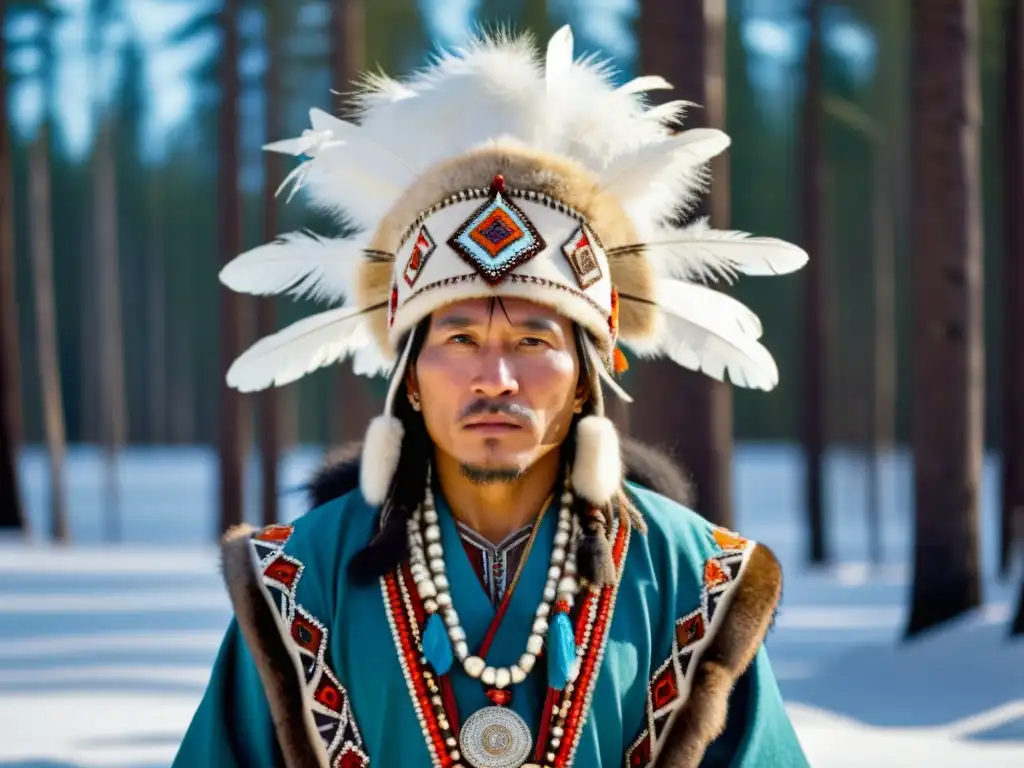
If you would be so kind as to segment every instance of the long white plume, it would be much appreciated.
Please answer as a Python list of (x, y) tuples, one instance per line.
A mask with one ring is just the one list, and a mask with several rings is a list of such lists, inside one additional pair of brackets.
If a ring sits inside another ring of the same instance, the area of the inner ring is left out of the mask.
[(743, 305), (710, 288), (666, 279), (659, 284), (657, 302), (661, 311), (659, 335), (654, 342), (647, 344), (624, 342), (641, 357), (667, 356), (681, 366), (701, 372), (723, 382), (727, 376), (734, 385), (755, 389), (770, 390), (778, 383), (778, 369), (769, 351), (757, 340), (761, 331), (761, 323)]
[(236, 257), (221, 269), (219, 277), (223, 284), (237, 292), (255, 295), (291, 294), (297, 297), (308, 297), (318, 300), (341, 301), (356, 283), (357, 270), (363, 260), (367, 258), (364, 254), (365, 240), (326, 239), (307, 232), (294, 232), (282, 235), (279, 239), (257, 247)]
[(660, 274), (681, 279), (703, 281), (721, 279), (731, 282), (737, 273), (755, 276), (765, 276), (787, 274), (801, 269), (808, 261), (808, 254), (800, 247), (779, 239), (767, 237), (754, 237), (743, 231), (711, 229), (705, 216), (685, 228), (666, 228), (657, 230), (643, 242), (650, 262)]
[[(257, 341), (232, 364), (227, 374), (228, 385), (243, 392), (251, 392), (290, 383), (324, 366), (341, 361), (363, 348), (370, 340), (364, 314), (347, 306), (323, 312), (301, 320), (276, 333)], [(364, 365), (374, 358), (363, 358)]]

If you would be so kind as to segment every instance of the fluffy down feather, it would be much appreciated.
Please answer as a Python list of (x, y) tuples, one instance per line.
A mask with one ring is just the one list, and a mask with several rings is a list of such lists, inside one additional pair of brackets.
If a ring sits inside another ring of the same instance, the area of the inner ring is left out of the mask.
[(796, 245), (771, 237), (752, 237), (746, 232), (711, 229), (706, 218), (702, 218), (687, 227), (678, 229), (671, 228), (658, 230), (654, 235), (645, 239), (644, 248), (654, 269), (660, 274), (687, 280), (714, 280), (720, 278), (730, 282), (738, 273), (761, 276), (787, 274), (801, 269), (808, 261), (808, 254)]
[(577, 446), (571, 478), (573, 489), (581, 497), (596, 506), (605, 506), (622, 483), (622, 463), (618, 434), (612, 422), (604, 416), (592, 415), (582, 418), (577, 426)]
[[(721, 381), (726, 381), (726, 374), (734, 385), (755, 389), (770, 390), (778, 384), (778, 369), (770, 353), (757, 339), (760, 334), (760, 324), (749, 310), (740, 311), (741, 304), (712, 289), (666, 279), (659, 283), (657, 301), (660, 311), (658, 332), (652, 342), (623, 339), (623, 343), (642, 357), (666, 356), (681, 366), (703, 373)], [(629, 297), (620, 297), (624, 304)]]
[[(347, 307), (341, 307), (303, 319), (278, 332), (256, 342), (232, 364), (227, 374), (228, 385), (243, 392), (250, 392), (291, 383), (321, 367), (343, 360), (366, 344), (371, 337), (364, 313)], [(364, 364), (374, 357), (364, 358)]]
[(270, 295), (284, 293), (321, 300), (338, 301), (356, 298), (347, 294), (356, 283), (358, 269), (367, 257), (364, 253), (365, 240), (324, 239), (310, 233), (292, 232), (240, 255), (227, 264), (218, 275), (222, 283), (237, 292), (255, 295)]

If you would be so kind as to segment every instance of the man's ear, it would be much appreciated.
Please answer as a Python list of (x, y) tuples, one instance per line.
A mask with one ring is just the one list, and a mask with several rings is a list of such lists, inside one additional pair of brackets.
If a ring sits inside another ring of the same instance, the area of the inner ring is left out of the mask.
[(591, 386), (588, 378), (585, 374), (581, 374), (574, 396), (574, 413), (581, 413), (584, 404), (590, 399), (591, 393)]
[(405, 377), (405, 384), (408, 397), (419, 396), (418, 382), (415, 370), (415, 366), (411, 362), (406, 366)]

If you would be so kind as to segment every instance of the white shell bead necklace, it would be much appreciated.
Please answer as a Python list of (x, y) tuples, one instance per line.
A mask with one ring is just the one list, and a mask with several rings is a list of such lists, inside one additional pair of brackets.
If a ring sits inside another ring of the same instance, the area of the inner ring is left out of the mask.
[(574, 549), (571, 545), (577, 533), (577, 525), (571, 513), (573, 498), (568, 482), (562, 495), (556, 532), (551, 553), (547, 580), (526, 647), (518, 662), (509, 667), (490, 667), (481, 657), (470, 654), (465, 633), (451, 598), (438, 519), (428, 475), (428, 482), (423, 504), (414, 511), (408, 524), (410, 555), (410, 570), (427, 615), (439, 612), (445, 623), (456, 659), (471, 678), (479, 679), (483, 684), (501, 689), (523, 682), (533, 668), (542, 649), (548, 630), (548, 619), (556, 601), (571, 610), (577, 588)]

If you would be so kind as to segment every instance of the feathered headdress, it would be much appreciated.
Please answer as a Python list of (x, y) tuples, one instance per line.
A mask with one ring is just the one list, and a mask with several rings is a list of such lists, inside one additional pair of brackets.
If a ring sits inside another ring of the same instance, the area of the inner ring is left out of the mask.
[(389, 373), (392, 378), (384, 413), (371, 423), (364, 446), (361, 487), (369, 503), (382, 503), (390, 488), (401, 447), (402, 425), (391, 411), (410, 349), (397, 349), (400, 339), (424, 317), (449, 302), (497, 295), (521, 297), (553, 307), (587, 329), (585, 354), (594, 378), (595, 412), (579, 424), (577, 459), (572, 476), (576, 491), (593, 504), (604, 505), (621, 482), (617, 435), (603, 414), (601, 382), (628, 399), (615, 382), (623, 345), (641, 357), (664, 356), (687, 368), (746, 387), (772, 389), (779, 376), (771, 354), (760, 344), (761, 322), (746, 306), (703, 283), (737, 274), (770, 275), (797, 271), (808, 260), (803, 250), (779, 240), (711, 229), (703, 219), (681, 229), (672, 222), (695, 203), (708, 180), (707, 162), (729, 146), (729, 138), (717, 129), (670, 130), (689, 103), (677, 101), (648, 109), (645, 92), (672, 87), (659, 76), (645, 76), (614, 88), (607, 68), (590, 60), (574, 60), (572, 31), (565, 26), (552, 37), (543, 62), (527, 39), (486, 39), (439, 59), (404, 81), (374, 75), (357, 97), (357, 121), (347, 123), (315, 108), (303, 136), (269, 144), (266, 149), (306, 158), (287, 178), (315, 204), (359, 231), (344, 240), (293, 233), (239, 256), (221, 271), (221, 281), (235, 291), (263, 295), (287, 292), (340, 302), (340, 306), (303, 320), (254, 344), (229, 369), (227, 383), (244, 392), (289, 383), (320, 367), (352, 357), (357, 374)]

